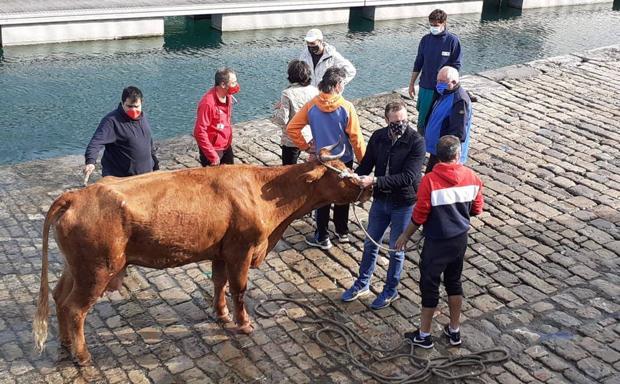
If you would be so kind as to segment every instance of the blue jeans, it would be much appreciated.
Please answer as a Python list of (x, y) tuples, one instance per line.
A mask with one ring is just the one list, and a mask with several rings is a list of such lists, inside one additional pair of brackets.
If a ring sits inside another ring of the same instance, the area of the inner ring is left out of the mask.
[[(369, 214), (367, 232), (377, 243), (381, 244), (384, 235), (389, 225), (391, 227), (390, 234), (389, 247), (394, 248), (397, 239), (406, 228), (410, 222), (413, 209), (413, 206), (408, 206), (394, 207), (393, 203), (387, 199), (375, 199), (372, 204)], [(364, 243), (364, 249), (359, 271), (359, 276), (355, 284), (359, 288), (368, 287), (375, 268), (379, 248), (367, 237)], [(404, 262), (404, 252), (389, 252), (390, 258), (387, 274), (387, 280), (383, 289), (386, 294), (391, 295), (395, 293), (400, 280)]]

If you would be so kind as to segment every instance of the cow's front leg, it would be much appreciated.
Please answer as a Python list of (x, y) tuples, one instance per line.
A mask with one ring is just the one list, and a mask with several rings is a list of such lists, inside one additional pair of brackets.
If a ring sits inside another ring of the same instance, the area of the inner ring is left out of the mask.
[(248, 256), (245, 261), (237, 265), (230, 263), (227, 264), (227, 272), (230, 289), (235, 307), (234, 310), (234, 316), (237, 327), (237, 331), (241, 333), (248, 334), (254, 330), (245, 308), (244, 299), (245, 292), (247, 288), (247, 282), (250, 262), (250, 258)]
[(225, 287), (227, 282), (226, 263), (220, 260), (214, 260), (212, 263), (212, 277), (214, 285), (214, 293), (213, 304), (216, 316), (219, 321), (230, 322), (231, 320), (226, 303), (225, 292)]

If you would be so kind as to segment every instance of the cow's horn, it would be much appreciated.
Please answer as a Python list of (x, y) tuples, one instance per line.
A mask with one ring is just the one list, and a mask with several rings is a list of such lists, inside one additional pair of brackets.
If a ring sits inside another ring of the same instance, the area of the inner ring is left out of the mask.
[[(341, 158), (344, 154), (346, 150), (346, 146), (343, 145), (343, 148), (341, 152), (335, 155), (325, 155), (321, 154), (320, 156), (320, 160), (324, 162), (325, 161), (329, 161)], [(338, 143), (335, 144), (327, 147), (324, 147), (324, 149), (332, 150)]]

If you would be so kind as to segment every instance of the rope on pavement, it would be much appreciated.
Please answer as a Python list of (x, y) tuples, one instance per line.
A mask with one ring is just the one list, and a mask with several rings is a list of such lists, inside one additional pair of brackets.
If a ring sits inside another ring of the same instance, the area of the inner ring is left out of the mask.
[[(499, 347), (482, 350), (471, 354), (456, 356), (443, 356), (428, 358), (419, 357), (414, 354), (414, 346), (409, 339), (404, 339), (394, 348), (383, 348), (374, 346), (343, 322), (319, 315), (314, 308), (296, 299), (282, 298), (264, 300), (258, 303), (254, 309), (259, 316), (267, 318), (283, 314), (293, 321), (306, 324), (315, 324), (320, 327), (313, 336), (320, 346), (337, 354), (347, 357), (354, 367), (382, 384), (403, 384), (420, 383), (434, 376), (447, 380), (462, 380), (466, 382), (486, 382), (479, 376), (486, 371), (488, 364), (503, 362), (509, 359), (511, 353), (505, 348)], [(386, 375), (370, 367), (375, 363), (387, 363), (398, 359), (408, 360), (411, 370), (405, 364), (397, 363), (401, 370), (413, 372), (398, 375)], [(305, 311), (305, 317), (297, 318), (291, 317), (286, 309), (281, 307), (280, 303), (292, 303)], [(270, 311), (264, 306), (269, 303), (275, 303), (279, 306), (278, 310)], [(335, 341), (339, 335), (344, 340), (344, 344), (341, 348)], [(353, 349), (355, 345), (364, 353), (355, 353)], [(360, 360), (365, 354), (368, 358), (364, 361)]]

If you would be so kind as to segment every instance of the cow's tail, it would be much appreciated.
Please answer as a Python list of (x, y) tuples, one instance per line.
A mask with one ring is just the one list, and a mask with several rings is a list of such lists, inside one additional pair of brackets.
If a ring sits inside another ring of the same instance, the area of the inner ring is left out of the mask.
[(70, 206), (70, 201), (67, 197), (68, 194), (64, 194), (54, 201), (47, 213), (44, 223), (43, 229), (42, 260), (42, 266), (40, 282), (40, 288), (36, 313), (33, 322), (33, 331), (35, 350), (39, 353), (43, 352), (48, 333), (49, 302), (48, 261), (48, 244), (50, 227), (55, 223)]

